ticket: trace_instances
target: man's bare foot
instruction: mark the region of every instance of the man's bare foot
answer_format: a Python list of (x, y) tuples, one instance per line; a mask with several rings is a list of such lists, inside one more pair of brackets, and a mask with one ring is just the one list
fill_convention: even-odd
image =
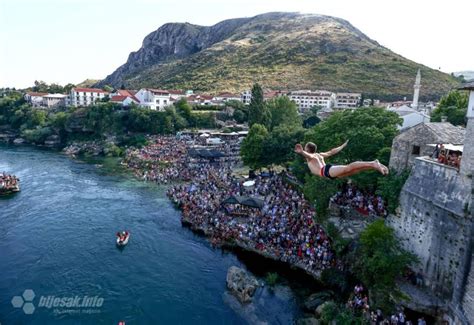
[(375, 160), (374, 162), (374, 166), (376, 170), (380, 172), (381, 174), (385, 176), (388, 175), (389, 171), (389, 169), (384, 165), (379, 162), (379, 160)]

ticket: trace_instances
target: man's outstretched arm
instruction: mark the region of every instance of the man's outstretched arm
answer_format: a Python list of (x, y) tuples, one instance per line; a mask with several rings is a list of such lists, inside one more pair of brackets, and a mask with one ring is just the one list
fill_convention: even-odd
[(295, 149), (294, 151), (299, 154), (303, 156), (304, 158), (308, 159), (312, 159), (314, 158), (313, 154), (309, 153), (305, 151), (304, 150), (301, 144), (296, 144)]
[(326, 152), (322, 153), (320, 153), (322, 157), (326, 158), (334, 155), (338, 153), (347, 146), (347, 144), (349, 140), (348, 140), (340, 146), (332, 149)]

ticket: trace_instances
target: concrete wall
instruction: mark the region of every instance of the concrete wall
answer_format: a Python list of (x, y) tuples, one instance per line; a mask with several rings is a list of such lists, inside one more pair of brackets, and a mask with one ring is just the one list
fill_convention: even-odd
[(458, 276), (457, 271), (465, 262), (465, 254), (470, 244), (471, 228), (472, 221), (466, 214), (469, 208), (471, 193), (471, 185), (469, 181), (461, 177), (457, 170), (422, 158), (418, 158), (410, 176), (405, 185), (400, 195), (401, 213), (397, 216), (390, 216), (387, 221), (395, 230), (404, 247), (418, 256), (420, 260), (420, 271), (424, 276), (425, 283), (437, 296), (441, 297), (447, 302), (451, 300), (455, 283)]

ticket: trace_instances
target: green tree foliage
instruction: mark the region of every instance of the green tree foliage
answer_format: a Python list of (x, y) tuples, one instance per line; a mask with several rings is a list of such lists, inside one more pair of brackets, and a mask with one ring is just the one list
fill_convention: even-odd
[(378, 180), (377, 189), (376, 193), (384, 198), (387, 203), (387, 208), (390, 213), (395, 213), (396, 208), (399, 206), (399, 198), (401, 190), (407, 179), (409, 175), (409, 171), (404, 171), (398, 175), (393, 169), (388, 176), (379, 178)]
[(294, 146), (304, 138), (304, 129), (299, 126), (281, 125), (274, 128), (266, 139), (264, 144), (262, 160), (262, 164), (269, 165), (277, 165), (284, 164), (292, 160), (294, 156), (293, 151)]
[(119, 131), (119, 127), (114, 112), (114, 105), (110, 104), (104, 104), (100, 105), (96, 105), (90, 106), (87, 110), (85, 120), (85, 127), (90, 130), (98, 136), (102, 136), (106, 132), (110, 132)]
[[(188, 122), (186, 118), (181, 115), (177, 113), (176, 109), (172, 106), (168, 106), (165, 110), (168, 116), (171, 120), (174, 131), (177, 131), (185, 128), (188, 126)], [(189, 111), (189, 117), (191, 116)]]
[(44, 143), (47, 137), (53, 134), (53, 130), (49, 127), (41, 127), (39, 126), (33, 129), (26, 129), (21, 132), (21, 136), (26, 140), (29, 142), (34, 143), (40, 143), (38, 144)]
[(234, 112), (233, 117), (237, 123), (243, 123), (248, 121), (249, 110), (247, 106), (241, 102), (236, 100), (231, 100), (226, 102), (226, 106), (230, 107), (234, 109)]
[(243, 123), (247, 121), (247, 118), (245, 113), (241, 110), (235, 110), (233, 116), (234, 118), (237, 123)]
[(244, 163), (254, 169), (262, 168), (265, 164), (265, 158), (263, 154), (265, 142), (267, 141), (268, 133), (266, 127), (260, 124), (254, 124), (250, 129), (248, 134), (242, 143), (240, 151), (241, 156)]
[[(379, 108), (370, 107), (372, 108), (361, 108), (354, 110), (348, 110), (334, 113), (329, 118), (318, 124), (306, 134), (305, 140), (315, 142), (318, 147), (318, 151), (324, 152), (340, 145), (346, 140), (349, 140), (347, 147), (336, 155), (328, 159), (331, 163), (342, 164), (346, 164), (356, 161), (371, 161), (380, 158), (387, 160), (387, 154), (391, 147), (393, 139), (398, 133), (397, 127), (403, 120), (395, 113)], [(353, 181), (360, 187), (375, 187), (377, 183), (378, 173), (374, 172), (365, 172), (352, 177)]]
[(256, 124), (260, 124), (268, 128), (271, 120), (271, 116), (264, 102), (263, 90), (258, 83), (253, 86), (252, 91), (252, 98), (249, 107), (249, 112), (248, 119), (250, 127)]
[(308, 200), (314, 204), (318, 217), (323, 217), (327, 215), (329, 202), (331, 197), (338, 191), (339, 187), (343, 180), (330, 180), (326, 178), (321, 178), (307, 173), (304, 181), (303, 192), (305, 196)]
[(386, 313), (390, 312), (392, 307), (402, 296), (398, 289), (395, 281), (409, 264), (416, 261), (416, 257), (402, 249), (392, 229), (385, 225), (383, 220), (377, 220), (371, 224), (361, 233), (358, 247), (355, 253), (354, 264), (355, 273), (369, 289), (370, 298), (374, 308), (382, 308)]
[(265, 103), (266, 108), (270, 112), (271, 120), (269, 128), (270, 131), (277, 127), (281, 125), (292, 126), (301, 126), (301, 120), (298, 114), (298, 111), (295, 103), (286, 96), (280, 96), (275, 98), (274, 98)]
[(464, 91), (451, 91), (446, 95), (442, 97), (437, 107), (433, 111), (431, 115), (431, 122), (440, 122), (442, 116), (447, 116), (447, 121), (454, 125), (465, 125), (466, 123), (465, 117), (466, 115), (468, 103), (468, 93)]
[(55, 93), (69, 93), (72, 88), (76, 86), (70, 83), (65, 86), (62, 86), (58, 84), (53, 83), (49, 85), (46, 82), (42, 81), (35, 81), (33, 87), (31, 87), (31, 90), (36, 92)]
[(185, 98), (180, 98), (174, 105), (175, 107), (177, 112), (189, 123), (192, 124), (192, 108)]
[(376, 159), (379, 152), (382, 148), (391, 147), (393, 138), (398, 134), (397, 126), (401, 124), (402, 120), (396, 113), (387, 111), (379, 108), (361, 108), (354, 110), (347, 110), (340, 112), (336, 112), (327, 119), (317, 125), (307, 133), (306, 140), (316, 143), (319, 151), (327, 151), (342, 144), (345, 140), (349, 140), (349, 143), (345, 149), (338, 154), (331, 158), (333, 162), (344, 163), (360, 160), (364, 161)]

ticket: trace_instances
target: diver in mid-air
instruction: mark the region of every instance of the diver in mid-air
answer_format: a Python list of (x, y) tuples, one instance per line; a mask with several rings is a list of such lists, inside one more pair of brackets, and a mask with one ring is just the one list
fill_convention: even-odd
[(379, 172), (383, 175), (388, 175), (389, 171), (387, 167), (382, 164), (377, 160), (368, 162), (360, 161), (351, 163), (347, 165), (333, 165), (325, 163), (324, 159), (334, 155), (338, 153), (347, 145), (348, 141), (345, 142), (345, 143), (338, 147), (332, 149), (326, 152), (318, 153), (316, 144), (309, 142), (305, 145), (304, 150), (301, 144), (296, 144), (295, 148), (295, 152), (303, 156), (306, 160), (311, 173), (317, 176), (323, 177), (331, 179), (340, 178), (350, 176), (366, 170), (375, 170)]

